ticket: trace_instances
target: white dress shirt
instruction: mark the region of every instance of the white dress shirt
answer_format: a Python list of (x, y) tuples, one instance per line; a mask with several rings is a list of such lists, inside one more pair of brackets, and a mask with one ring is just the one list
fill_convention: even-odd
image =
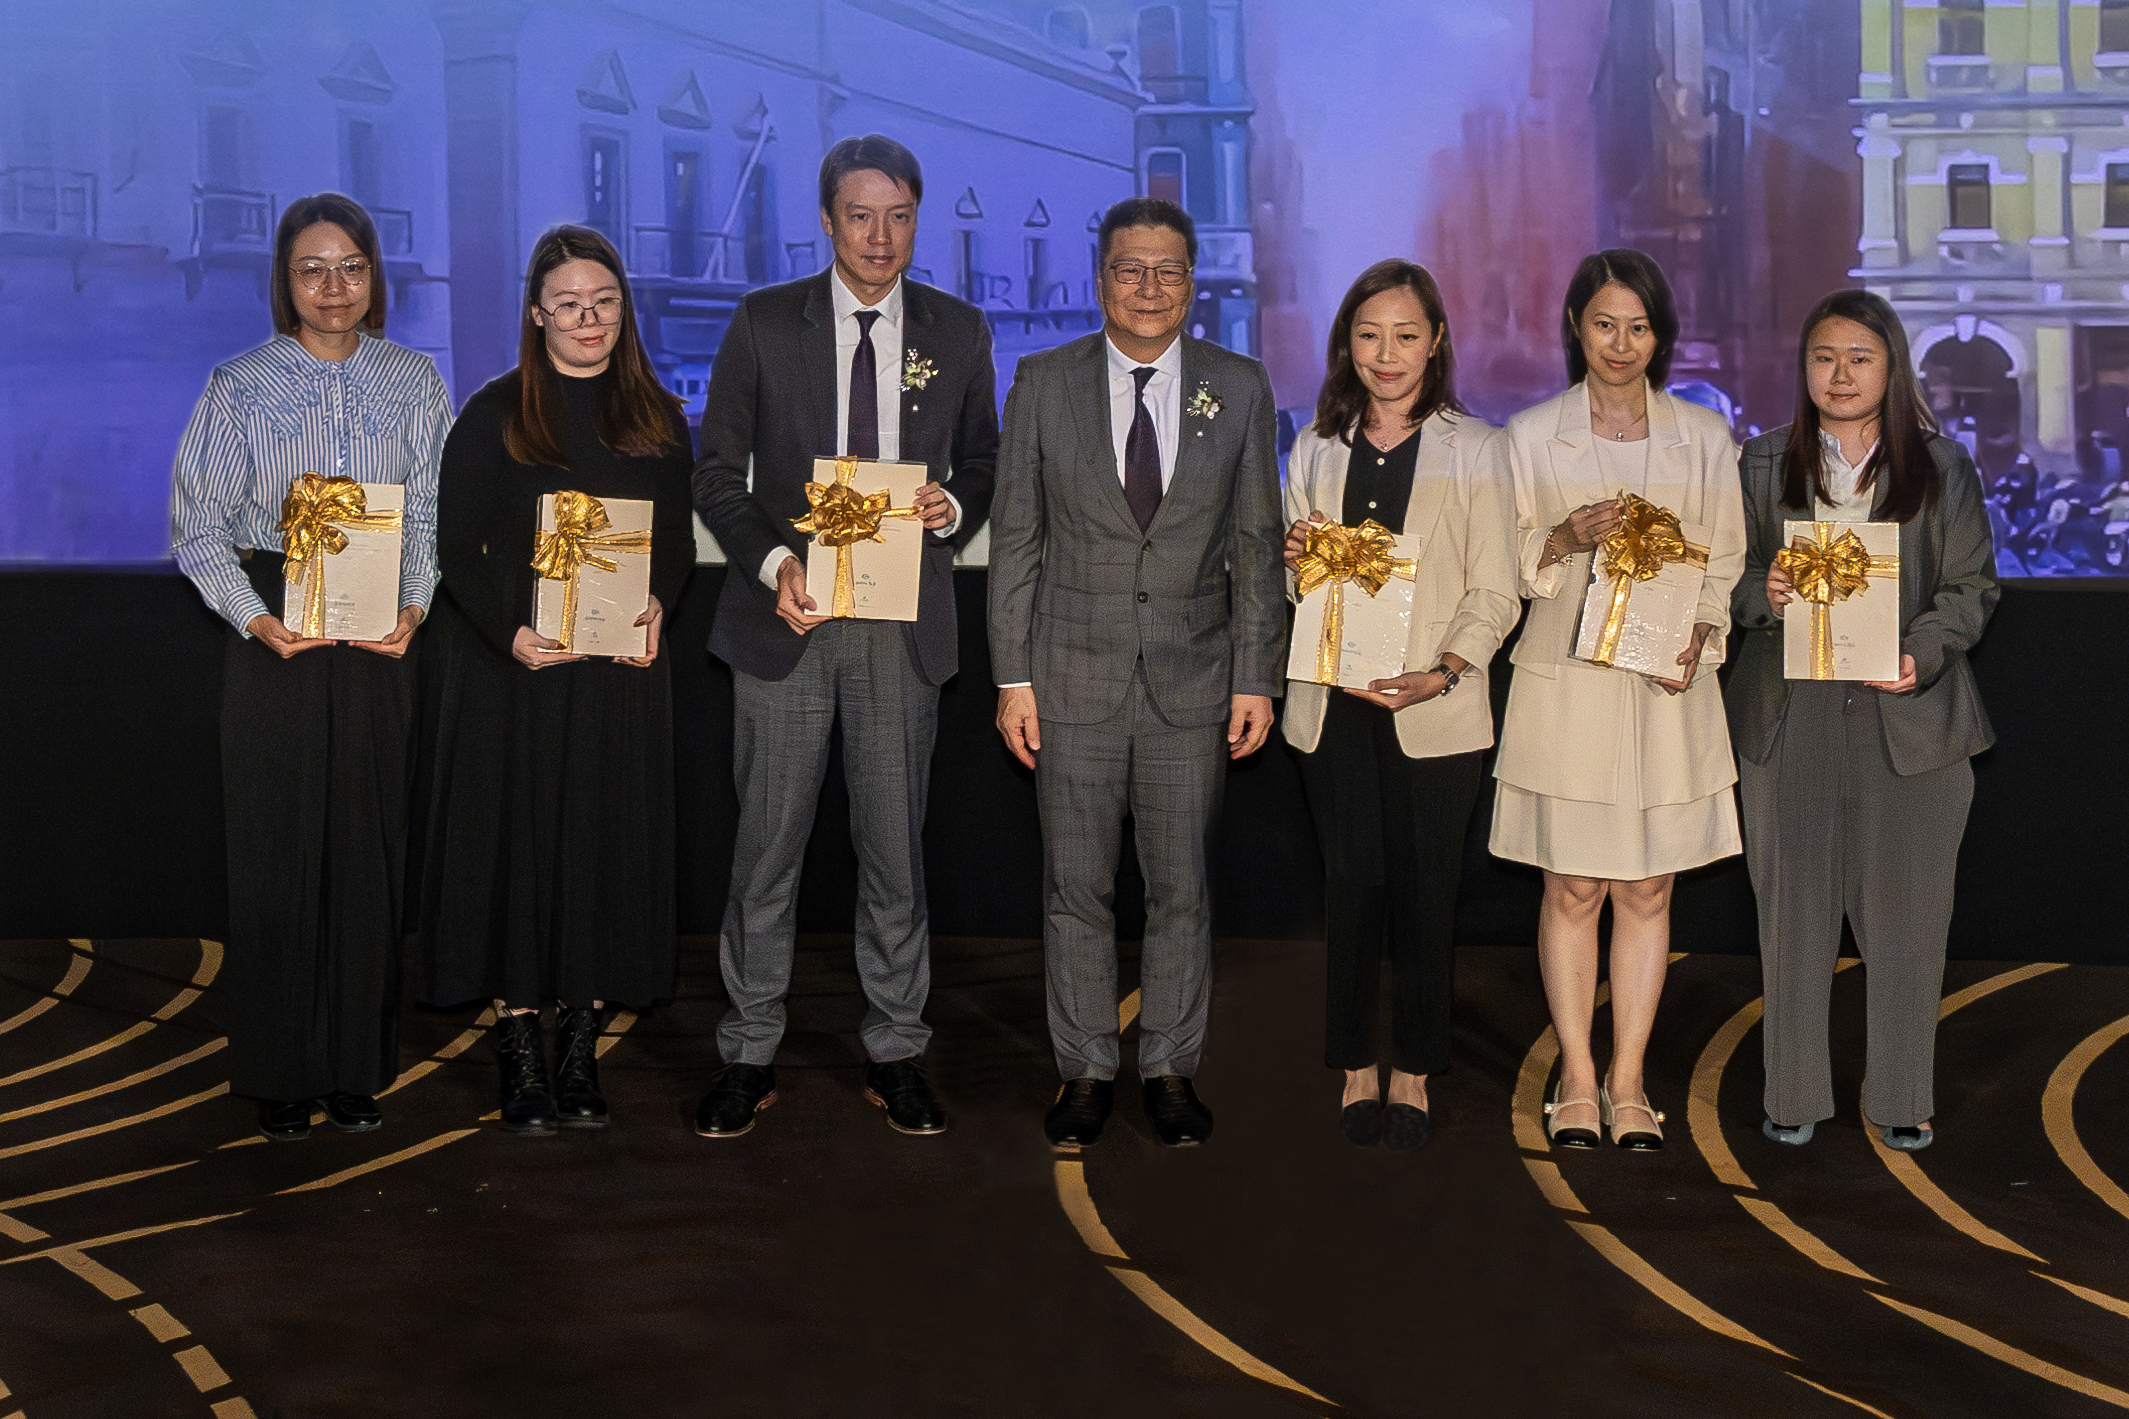
[[(900, 461), (900, 425), (904, 340), (902, 331), (904, 282), (900, 279), (875, 306), (865, 307), (845, 284), (838, 270), (830, 278), (835, 327), (837, 405), (835, 426), (836, 456), (847, 454), (852, 365), (862, 331), (858, 313), (869, 309), (879, 313), (870, 335), (877, 370), (878, 460), (885, 462)], [(781, 545), (770, 552), (761, 567), (760, 579), (773, 590), (781, 563), (795, 554)], [(960, 504), (947, 493), (954, 519), (937, 532), (940, 537), (950, 536), (960, 523)]]
[[(1144, 400), (1152, 416), (1159, 447), (1161, 486), (1166, 493), (1175, 469), (1182, 415), (1181, 340), (1179, 334), (1151, 364), (1156, 372), (1147, 382)], [(1127, 357), (1105, 336), (1111, 407), (1111, 429), (1119, 481), (1125, 481), (1126, 442), (1136, 414), (1137, 387), (1134, 372), (1142, 363)]]
[(1858, 464), (1852, 465), (1846, 460), (1837, 438), (1822, 429), (1821, 434), (1825, 480), (1828, 489), (1834, 496), (1831, 503), (1814, 498), (1814, 521), (1870, 521), (1878, 488), (1876, 484), (1859, 492), (1860, 468), (1868, 462), (1878, 446), (1875, 440)]

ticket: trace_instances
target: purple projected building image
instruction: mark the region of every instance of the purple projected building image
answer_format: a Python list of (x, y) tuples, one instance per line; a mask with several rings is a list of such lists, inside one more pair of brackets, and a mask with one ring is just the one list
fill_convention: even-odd
[[(2128, 111), (2095, 7), (2071, 7), (2061, 37), (2046, 7), (1888, 5), (1887, 0), (1427, 0), (1390, 10), (1352, 0), (839, 0), (803, 4), (705, 0), (328, 0), (296, 10), (264, 0), (89, 0), (13, 9), (0, 80), (0, 277), (19, 336), (0, 353), (0, 561), (22, 564), (158, 563), (166, 559), (169, 457), (211, 367), (270, 334), (265, 292), (273, 225), (289, 199), (326, 188), (348, 192), (375, 214), (386, 256), (391, 338), (432, 356), (458, 400), (513, 364), (524, 253), (559, 220), (599, 227), (626, 257), (660, 375), (695, 411), (736, 298), (826, 262), (813, 178), (822, 152), (841, 136), (882, 130), (918, 152), (928, 186), (913, 273), (990, 311), (1002, 397), (1019, 357), (1095, 328), (1093, 225), (1110, 202), (1140, 192), (1182, 201), (1203, 238), (1192, 333), (1266, 359), (1289, 424), (1310, 417), (1329, 316), (1351, 275), (1382, 255), (1411, 255), (1438, 271), (1458, 336), (1466, 401), (1494, 420), (1558, 389), (1557, 300), (1577, 257), (1604, 244), (1643, 247), (1665, 264), (1681, 297), (1678, 392), (1723, 411), (1740, 437), (1789, 419), (1796, 321), (1826, 289), (1862, 281), (1902, 309), (1938, 416), (1983, 467), (2007, 575), (2120, 574), (2129, 521), (2129, 301), (2121, 277), (2112, 140)], [(1402, 82), (1422, 58), (1434, 80)]]

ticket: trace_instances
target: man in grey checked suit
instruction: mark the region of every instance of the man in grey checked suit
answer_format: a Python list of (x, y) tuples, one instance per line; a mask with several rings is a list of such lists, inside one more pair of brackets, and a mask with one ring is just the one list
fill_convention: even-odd
[(1211, 1002), (1210, 854), (1229, 761), (1262, 745), (1284, 677), (1285, 607), (1274, 398), (1260, 363), (1180, 333), (1192, 305), (1197, 242), (1191, 217), (1171, 202), (1137, 197), (1110, 208), (1099, 231), (1104, 331), (1021, 361), (1008, 401), (991, 531), (989, 627), (1001, 732), (1017, 757), (1036, 772), (1046, 862), (1045, 935), (1050, 1031), (1064, 1083), (1045, 1123), (1053, 1144), (1087, 1146), (1100, 1138), (1120, 1061), (1113, 895), (1124, 817), (1132, 817), (1146, 894), (1138, 1064), (1148, 1116), (1163, 1144), (1201, 1143), (1214, 1121), (1193, 1090)]
[[(958, 669), (951, 557), (987, 517), (998, 437), (990, 331), (981, 310), (904, 276), (911, 259), (923, 178), (913, 154), (876, 133), (836, 143), (821, 163), (820, 211), (835, 257), (831, 272), (749, 293), (720, 344), (707, 394), (693, 501), (729, 558), (709, 648), (734, 669), (735, 777), (741, 809), (719, 960), (731, 1006), (717, 1033), (723, 1065), (698, 1109), (697, 1132), (716, 1138), (744, 1134), (776, 1095), (773, 1059), (784, 1029), (800, 868), (838, 721), (860, 868), (855, 940), (859, 979), (870, 1005), (860, 1031), (868, 1059), (864, 1093), (902, 1133), (937, 1134), (946, 1124), (923, 1071), (930, 949), (921, 842), (941, 685)], [(818, 455), (927, 463), (933, 474), (914, 500), (926, 530), (917, 621), (830, 620), (805, 584), (804, 538), (796, 531)]]

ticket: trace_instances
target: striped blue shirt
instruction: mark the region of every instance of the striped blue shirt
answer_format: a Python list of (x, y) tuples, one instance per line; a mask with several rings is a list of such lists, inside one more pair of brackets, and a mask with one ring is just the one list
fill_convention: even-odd
[(238, 549), (283, 550), (279, 513), (288, 489), (304, 472), (406, 486), (399, 604), (427, 609), (438, 576), (435, 552), (437, 483), (440, 455), (453, 418), (448, 392), (429, 357), (379, 338), (362, 337), (354, 354), (339, 362), (319, 360), (285, 334), (216, 367), (180, 441), (173, 473), (172, 544), (175, 561), (210, 606), (242, 633), (253, 618), (268, 612), (239, 565)]

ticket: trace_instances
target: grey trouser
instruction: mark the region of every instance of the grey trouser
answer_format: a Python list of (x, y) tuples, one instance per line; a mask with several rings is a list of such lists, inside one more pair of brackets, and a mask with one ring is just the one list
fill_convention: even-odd
[(1765, 998), (1765, 1112), (1777, 1123), (1793, 1127), (1835, 1114), (1828, 1037), (1830, 994), (1844, 914), (1852, 926), (1865, 964), (1867, 1034), (1863, 1112), (1880, 1126), (1914, 1126), (1932, 1118), (1934, 1044), (1958, 851), (1972, 795), (1973, 775), (1967, 760), (1910, 777), (1896, 774), (1884, 746), (1878, 703), (1882, 692), (1847, 683), (1798, 682), (1767, 764), (1740, 763), (1746, 858), (1757, 897)]
[(859, 1033), (869, 1059), (884, 1062), (921, 1054), (931, 1034), (921, 1017), (930, 984), (930, 949), (922, 839), (939, 691), (923, 679), (913, 658), (907, 628), (899, 622), (845, 620), (814, 628), (796, 669), (780, 682), (734, 672), (735, 780), (740, 806), (731, 884), (720, 940), (720, 964), (731, 1007), (718, 1028), (718, 1048), (724, 1061), (769, 1065), (784, 1031), (794, 948), (798, 879), (828, 761), (831, 732), (840, 718), (843, 766), (850, 797), (851, 833), (859, 864), (855, 935), (857, 973), (869, 1006)]
[(1211, 972), (1210, 844), (1227, 778), (1226, 721), (1178, 729), (1159, 716), (1141, 673), (1135, 677), (1115, 715), (1091, 726), (1042, 721), (1037, 784), (1046, 863), (1045, 930), (1049, 1022), (1061, 1077), (1114, 1079), (1120, 1062), (1114, 891), (1124, 818), (1132, 817), (1146, 895), (1146, 927), (1142, 950), (1139, 1073), (1144, 1077), (1197, 1074), (1209, 1015)]

